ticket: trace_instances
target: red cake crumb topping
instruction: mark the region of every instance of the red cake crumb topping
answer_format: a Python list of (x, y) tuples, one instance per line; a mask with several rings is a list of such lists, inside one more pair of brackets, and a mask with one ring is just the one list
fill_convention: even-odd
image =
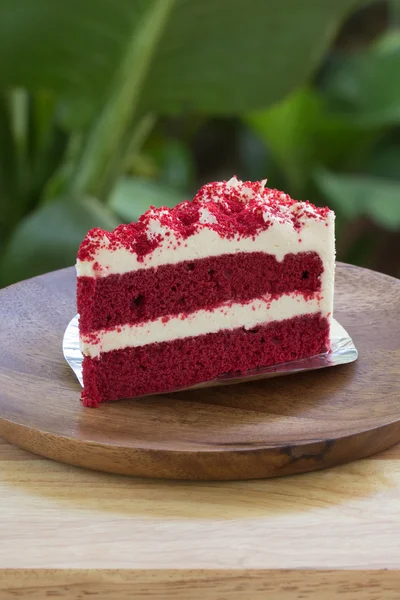
[(210, 183), (202, 187), (192, 201), (185, 201), (170, 209), (165, 207), (159, 208), (152, 207), (139, 218), (138, 222), (120, 226), (110, 233), (98, 228), (90, 230), (81, 245), (78, 254), (79, 261), (89, 261), (95, 259), (98, 249), (105, 248), (111, 251), (121, 248), (129, 249), (141, 261), (156, 248), (173, 232), (176, 238), (171, 237), (171, 245), (180, 246), (183, 241), (205, 227), (216, 231), (221, 238), (246, 237), (253, 237), (263, 230), (267, 230), (276, 219), (282, 223), (291, 223), (294, 229), (299, 233), (308, 219), (325, 220), (330, 212), (329, 207), (319, 208), (308, 202), (298, 202), (283, 192), (265, 187), (265, 181), (257, 182), (241, 182), (234, 178), (228, 181)]

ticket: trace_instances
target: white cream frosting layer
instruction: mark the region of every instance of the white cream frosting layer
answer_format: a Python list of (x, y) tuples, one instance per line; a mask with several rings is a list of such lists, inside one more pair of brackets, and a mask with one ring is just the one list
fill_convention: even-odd
[(108, 330), (100, 330), (95, 333), (97, 341), (93, 342), (88, 338), (82, 337), (80, 343), (82, 354), (95, 358), (103, 352), (122, 349), (128, 347), (140, 347), (148, 344), (164, 342), (211, 333), (216, 333), (222, 330), (232, 330), (242, 327), (250, 329), (262, 324), (308, 314), (314, 314), (321, 311), (322, 315), (331, 319), (331, 302), (321, 298), (317, 295), (311, 299), (305, 299), (302, 295), (288, 294), (272, 300), (266, 297), (243, 304), (222, 305), (212, 310), (200, 310), (189, 315), (181, 315), (170, 317), (166, 321), (165, 317), (135, 325), (125, 325), (121, 327)]
[[(230, 239), (222, 237), (211, 227), (205, 227), (185, 240), (178, 240), (172, 230), (169, 237), (165, 236), (159, 246), (152, 252), (145, 256), (143, 262), (138, 261), (137, 255), (122, 247), (112, 251), (108, 247), (109, 242), (105, 239), (104, 243), (97, 252), (93, 260), (82, 261), (78, 260), (76, 266), (78, 276), (103, 277), (113, 274), (121, 274), (137, 270), (222, 255), (244, 252), (264, 252), (274, 256), (281, 262), (287, 253), (314, 252), (319, 254), (323, 263), (327, 265), (328, 271), (335, 258), (334, 239), (334, 213), (330, 212), (325, 220), (308, 219), (299, 231), (295, 230), (292, 223), (276, 219), (267, 230), (261, 231), (255, 238), (249, 237), (234, 237)], [(161, 223), (154, 221), (155, 234), (165, 234), (164, 229)], [(94, 267), (101, 265), (101, 271)]]

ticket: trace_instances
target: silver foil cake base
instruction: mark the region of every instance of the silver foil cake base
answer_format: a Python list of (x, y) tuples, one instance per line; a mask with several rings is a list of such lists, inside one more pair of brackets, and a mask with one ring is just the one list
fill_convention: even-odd
[[(229, 373), (223, 374), (212, 380), (189, 387), (169, 391), (177, 391), (232, 384), (268, 378), (341, 365), (353, 362), (358, 359), (358, 352), (348, 332), (333, 318), (331, 329), (331, 352), (307, 358), (255, 369), (250, 371), (239, 373)], [(83, 355), (80, 350), (79, 343), (78, 314), (70, 322), (65, 331), (63, 339), (63, 353), (65, 359), (73, 371), (79, 382), (83, 387), (82, 370)]]

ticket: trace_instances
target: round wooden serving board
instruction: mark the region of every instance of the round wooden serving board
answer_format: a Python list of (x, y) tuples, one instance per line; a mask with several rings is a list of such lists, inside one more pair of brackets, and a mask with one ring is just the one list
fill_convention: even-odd
[(292, 474), (324, 468), (370, 455), (387, 448), (400, 440), (400, 281), (360, 268), (339, 264), (337, 268), (335, 316), (351, 335), (359, 352), (359, 360), (352, 364), (284, 377), (234, 385), (116, 402), (93, 409), (83, 408), (79, 401), (81, 388), (62, 355), (62, 339), (65, 328), (75, 312), (75, 272), (73, 268), (58, 271), (17, 284), (0, 292), (0, 434), (7, 440), (25, 449), (52, 459), (97, 470), (147, 477), (221, 480), (260, 478)]

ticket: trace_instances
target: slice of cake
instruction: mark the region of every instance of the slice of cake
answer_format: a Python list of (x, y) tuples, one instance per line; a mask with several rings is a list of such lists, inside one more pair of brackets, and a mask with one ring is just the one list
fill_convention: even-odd
[(282, 192), (264, 187), (266, 182), (243, 182), (233, 179), (205, 185), (191, 202), (186, 201), (173, 208), (151, 208), (135, 223), (120, 226), (111, 232), (95, 228), (89, 232), (80, 246), (77, 263), (77, 295), (84, 380), (83, 404), (88, 405), (129, 397), (169, 391), (211, 380), (224, 373), (245, 372), (259, 367), (295, 360), (328, 351), (333, 301), (335, 252), (334, 239), (334, 213), (327, 208), (318, 208), (307, 202), (297, 202)]

